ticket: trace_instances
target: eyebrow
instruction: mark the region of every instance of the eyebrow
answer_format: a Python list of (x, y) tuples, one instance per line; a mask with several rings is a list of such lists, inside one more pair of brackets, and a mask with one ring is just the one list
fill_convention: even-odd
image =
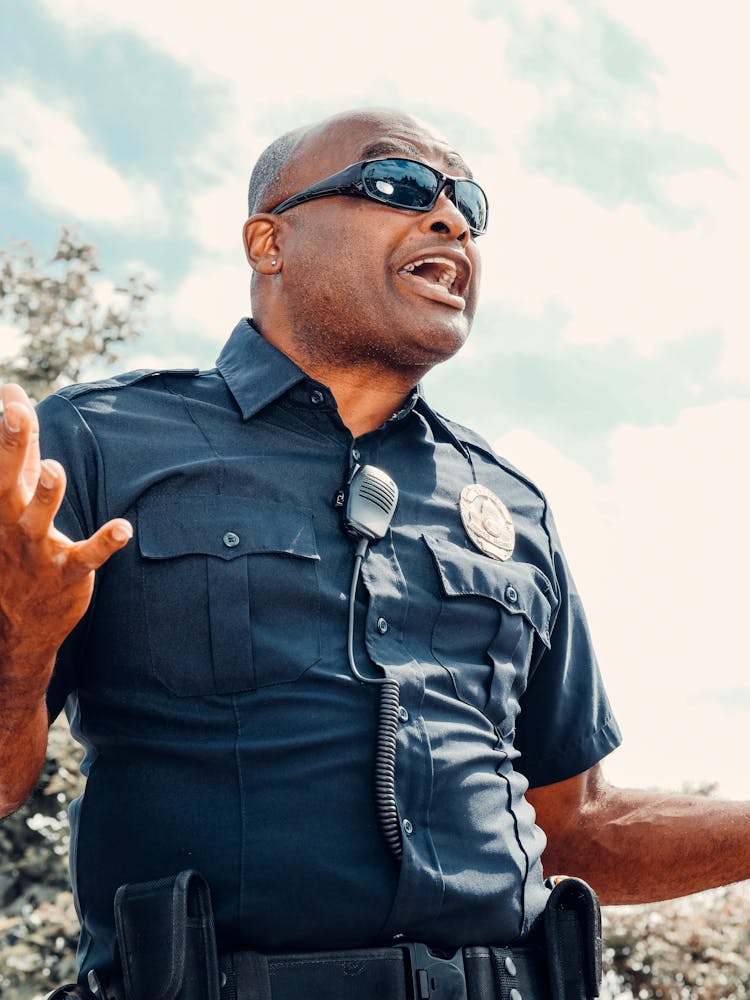
[[(386, 140), (374, 141), (362, 150), (362, 160), (368, 160), (383, 156), (406, 155), (419, 161), (424, 162), (424, 152), (417, 147), (405, 141)], [(472, 174), (467, 165), (459, 155), (450, 151), (443, 154), (450, 167), (458, 172), (463, 177), (472, 178)]]

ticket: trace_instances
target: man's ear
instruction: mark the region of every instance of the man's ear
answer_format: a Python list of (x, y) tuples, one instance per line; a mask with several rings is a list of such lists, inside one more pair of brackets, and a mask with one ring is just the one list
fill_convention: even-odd
[(257, 214), (250, 217), (245, 223), (243, 229), (243, 240), (246, 256), (250, 265), (257, 273), (270, 275), (278, 273), (281, 269), (281, 254), (276, 239), (276, 229), (277, 217), (267, 214)]

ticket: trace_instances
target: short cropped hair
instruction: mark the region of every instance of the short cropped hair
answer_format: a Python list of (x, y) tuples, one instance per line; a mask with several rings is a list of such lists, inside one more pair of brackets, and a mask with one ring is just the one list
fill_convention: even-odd
[(308, 129), (301, 127), (285, 133), (271, 143), (260, 155), (251, 174), (248, 191), (248, 210), (249, 216), (272, 207), (283, 199), (280, 194), (285, 169), (291, 159), (299, 140)]

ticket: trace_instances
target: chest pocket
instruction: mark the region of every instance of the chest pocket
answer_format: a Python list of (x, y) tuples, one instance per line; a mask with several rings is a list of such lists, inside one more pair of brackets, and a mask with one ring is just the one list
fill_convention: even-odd
[(521, 696), (525, 689), (534, 648), (540, 643), (549, 648), (551, 615), (553, 607), (552, 589), (547, 578), (538, 570), (529, 564), (497, 561), (478, 552), (426, 534), (424, 539), (433, 557), (444, 596), (434, 627), (431, 641), (432, 653), (450, 674), (457, 696), (486, 715), (504, 738), (512, 736)]
[(158, 680), (176, 695), (227, 694), (295, 680), (320, 657), (319, 590), (317, 576), (318, 558), (311, 511), (305, 509), (259, 508), (252, 499), (212, 495), (185, 498), (143, 498), (137, 508), (137, 533), (141, 557), (142, 579), (152, 669)]

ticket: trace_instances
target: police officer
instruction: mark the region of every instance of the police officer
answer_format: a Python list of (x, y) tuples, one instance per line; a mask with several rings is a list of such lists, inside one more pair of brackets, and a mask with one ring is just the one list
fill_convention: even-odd
[[(283, 136), (263, 154), (253, 173), (244, 242), (252, 276), (253, 319), (239, 322), (212, 372), (141, 372), (60, 392), (41, 406), (42, 460), (36, 418), (21, 388), (6, 385), (0, 445), (0, 807), (5, 815), (22, 803), (42, 768), (48, 722), (65, 704), (74, 733), (86, 749), (87, 789), (71, 814), (74, 889), (81, 920), (80, 983), (139, 997), (136, 978), (122, 985), (113, 911), (116, 889), (196, 868), (209, 884), (224, 982), (236, 955), (334, 953), (314, 966), (322, 980), (285, 982), (280, 966), (264, 966), (263, 996), (338, 996), (336, 951), (354, 949), (380, 985), (358, 980), (356, 996), (430, 996), (440, 981), (404, 943), (428, 944), (444, 957), (461, 948), (505, 948), (493, 971), (496, 994), (518, 986), (541, 998), (546, 975), (525, 967), (525, 944), (536, 947), (550, 890), (543, 875), (562, 871), (584, 877), (607, 903), (653, 900), (694, 891), (750, 875), (749, 806), (612, 788), (601, 775), (600, 760), (620, 741), (589, 641), (585, 620), (543, 495), (474, 433), (434, 413), (418, 388), (423, 374), (458, 351), (468, 337), (479, 293), (480, 239), (487, 225), (487, 199), (459, 154), (406, 114), (382, 108), (345, 113)], [(404, 993), (376, 978), (403, 952), (414, 975)]]

